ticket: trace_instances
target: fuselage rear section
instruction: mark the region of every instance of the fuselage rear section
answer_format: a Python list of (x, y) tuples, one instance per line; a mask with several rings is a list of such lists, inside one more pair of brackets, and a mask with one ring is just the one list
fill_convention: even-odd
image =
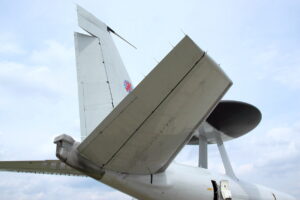
[(100, 181), (134, 197), (141, 200), (180, 200), (184, 199), (193, 200), (221, 200), (225, 199), (240, 200), (296, 200), (296, 199), (287, 194), (258, 185), (245, 182), (241, 180), (237, 180), (228, 176), (213, 173), (206, 169), (196, 167), (192, 167), (174, 163), (164, 172), (159, 174), (142, 176), (138, 175), (129, 175), (112, 172), (106, 172)]

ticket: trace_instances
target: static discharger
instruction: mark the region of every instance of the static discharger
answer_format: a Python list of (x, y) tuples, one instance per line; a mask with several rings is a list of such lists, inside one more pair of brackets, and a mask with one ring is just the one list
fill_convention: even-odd
[(107, 27), (107, 31), (112, 33), (119, 37), (121, 39), (134, 48), (137, 49), (136, 47), (124, 38), (121, 36), (108, 26)]

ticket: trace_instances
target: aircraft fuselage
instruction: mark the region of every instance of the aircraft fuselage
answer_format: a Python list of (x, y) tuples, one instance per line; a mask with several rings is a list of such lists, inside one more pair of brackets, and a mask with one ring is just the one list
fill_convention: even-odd
[[(222, 175), (214, 173), (206, 169), (182, 165), (181, 164), (173, 163), (165, 172), (151, 176), (149, 175), (129, 175), (112, 172), (106, 172), (101, 181), (102, 182), (134, 197), (143, 200), (181, 200), (185, 199), (192, 200), (220, 200), (224, 199), (221, 194), (220, 181), (228, 181), (229, 185), (229, 189), (232, 195), (232, 200), (296, 200), (296, 199), (288, 195), (266, 187), (245, 182), (241, 180), (237, 180), (226, 175)], [(213, 182), (217, 185), (214, 189)]]

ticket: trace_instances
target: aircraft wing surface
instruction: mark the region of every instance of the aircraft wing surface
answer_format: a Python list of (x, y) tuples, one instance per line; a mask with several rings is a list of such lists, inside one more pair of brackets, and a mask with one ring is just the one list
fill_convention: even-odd
[(133, 174), (152, 174), (164, 171), (177, 154), (188, 141), (194, 131), (207, 117), (231, 85), (232, 82), (213, 60), (203, 51), (186, 35), (174, 48), (149, 74), (134, 90), (123, 99), (119, 104), (94, 130), (78, 147), (79, 153), (91, 161), (104, 169)]
[(76, 170), (71, 168), (64, 163), (58, 160), (46, 160), (44, 161), (1, 161), (0, 164), (0, 171), (24, 172), (31, 173), (48, 174), (63, 175), (84, 176), (86, 176), (85, 175)]

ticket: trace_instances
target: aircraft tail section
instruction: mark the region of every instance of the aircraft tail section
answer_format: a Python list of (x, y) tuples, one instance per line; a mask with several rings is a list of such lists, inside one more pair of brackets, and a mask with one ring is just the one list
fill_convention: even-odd
[(77, 6), (78, 20), (79, 26), (90, 34), (90, 35), (75, 33), (75, 42), (76, 60), (78, 84), (79, 103), (81, 128), (81, 139), (84, 140), (96, 127), (114, 108), (132, 89), (131, 81), (111, 36), (110, 33), (114, 31), (87, 11), (79, 6)]

